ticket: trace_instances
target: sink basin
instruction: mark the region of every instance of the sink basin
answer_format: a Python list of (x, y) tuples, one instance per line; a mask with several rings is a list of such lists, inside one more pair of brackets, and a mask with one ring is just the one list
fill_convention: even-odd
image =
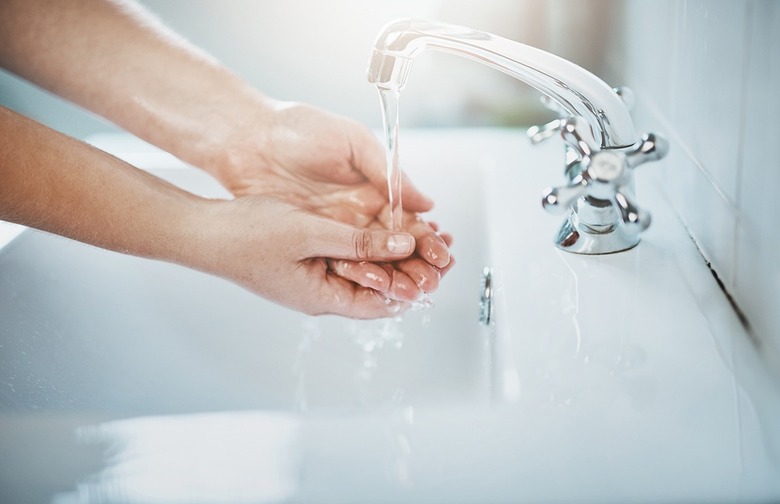
[[(0, 333), (3, 348), (0, 365), (0, 407), (3, 411), (74, 410), (108, 411), (131, 415), (196, 412), (231, 409), (272, 409), (276, 410), (347, 409), (402, 401), (406, 404), (486, 401), (488, 390), (486, 344), (478, 320), (480, 274), (487, 261), (487, 236), (480, 171), (467, 159), (449, 163), (449, 182), (462, 189), (455, 192), (436, 187), (437, 173), (421, 170), (412, 159), (408, 169), (423, 187), (430, 187), (439, 203), (435, 217), (458, 237), (460, 244), (455, 246), (459, 266), (444, 281), (452, 287), (435, 294), (432, 308), (405, 314), (401, 320), (357, 321), (334, 317), (313, 318), (282, 308), (223, 280), (176, 265), (124, 256), (30, 229), (0, 251)], [(160, 153), (157, 160), (142, 152), (151, 148), (131, 142), (119, 153), (126, 156), (144, 155), (139, 161), (154, 173), (197, 194), (212, 197), (227, 196), (213, 179)]]
[[(561, 146), (552, 142), (533, 149), (518, 130), (404, 131), (400, 142), (403, 168), (438, 203), (431, 218), (455, 235), (456, 265), (433, 298), (434, 307), (405, 314), (401, 320), (358, 322), (335, 317), (311, 318), (274, 305), (220, 279), (173, 265), (122, 256), (28, 229), (0, 250), (0, 490), (8, 502), (158, 502), (395, 502), (413, 503), (630, 502), (766, 502), (780, 499), (780, 395), (740, 323), (647, 170), (636, 175), (642, 204), (653, 212), (653, 223), (636, 249), (620, 254), (584, 258), (557, 250), (551, 242), (561, 221), (541, 210), (541, 189), (563, 182)], [(225, 194), (211, 179), (127, 136), (93, 138), (94, 143), (194, 192), (219, 198)], [(492, 266), (495, 296), (494, 325), (478, 324), (481, 274), (484, 266)]]

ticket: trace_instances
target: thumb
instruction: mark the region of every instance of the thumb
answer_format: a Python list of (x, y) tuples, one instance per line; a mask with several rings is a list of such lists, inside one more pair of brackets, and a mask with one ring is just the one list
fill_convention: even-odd
[(307, 235), (301, 239), (306, 243), (305, 249), (308, 257), (321, 257), (359, 261), (393, 261), (405, 258), (412, 254), (415, 249), (415, 239), (411, 234), (403, 232), (393, 232), (386, 230), (354, 227), (337, 221), (320, 217), (312, 217), (306, 227)]

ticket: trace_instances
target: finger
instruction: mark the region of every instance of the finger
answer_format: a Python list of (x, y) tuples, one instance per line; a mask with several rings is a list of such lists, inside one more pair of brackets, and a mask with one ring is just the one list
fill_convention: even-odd
[[(359, 123), (350, 120), (348, 129), (352, 148), (352, 158), (353, 168), (360, 172), (378, 189), (387, 197), (387, 158), (384, 146), (370, 129)], [(404, 206), (413, 212), (427, 212), (433, 208), (433, 201), (414, 186), (409, 177), (403, 174), (402, 179), (402, 190)]]
[(290, 291), (289, 286), (293, 283), (285, 284), (289, 288), (282, 290), (282, 296), (276, 300), (294, 309), (313, 315), (333, 314), (358, 319), (371, 319), (396, 316), (409, 308), (409, 304), (388, 298), (386, 295), (374, 289), (360, 286), (353, 282), (339, 276), (329, 269), (326, 259), (317, 258), (300, 262), (301, 267), (292, 273), (300, 275), (297, 279), (307, 288)]
[(447, 247), (451, 247), (453, 242), (453, 237), (450, 233), (446, 232), (440, 232), (440, 227), (438, 223), (433, 221), (426, 221), (427, 225), (435, 232), (440, 236), (447, 246)]
[(330, 270), (335, 274), (345, 279), (353, 282), (363, 287), (369, 288), (381, 292), (385, 292), (389, 289), (391, 282), (391, 275), (381, 267), (374, 263), (362, 261), (360, 262), (345, 260), (328, 259), (328, 265)]
[(394, 268), (390, 265), (386, 265), (391, 273), (391, 284), (389, 289), (383, 294), (393, 301), (411, 302), (417, 300), (422, 293), (412, 278), (404, 272)]
[(360, 288), (355, 293), (351, 304), (346, 309), (346, 315), (352, 318), (363, 319), (372, 319), (392, 317), (396, 317), (409, 309), (411, 305), (409, 303), (390, 299), (372, 289)]
[(455, 266), (456, 262), (455, 257), (451, 255), (449, 263), (445, 267), (440, 269), (440, 272), (441, 278), (444, 278), (449, 271)]
[[(448, 240), (452, 243), (452, 237), (448, 233), (440, 234), (417, 214), (410, 212), (404, 212), (402, 226), (404, 230), (414, 235), (416, 242), (416, 252), (432, 265), (442, 269), (448, 264), (450, 256)], [(386, 205), (380, 212), (375, 226), (388, 228), (390, 226), (389, 217), (389, 212)]]
[(358, 319), (374, 319), (398, 316), (410, 307), (409, 303), (388, 298), (386, 295), (373, 289), (359, 286), (343, 278), (331, 275), (328, 282), (330, 290), (337, 295), (323, 298), (318, 314), (333, 314)]
[(430, 264), (439, 268), (445, 268), (450, 260), (450, 253), (448, 244), (443, 238), (417, 215), (412, 219), (407, 218), (404, 228), (415, 237), (416, 243), (416, 252)]
[(431, 265), (422, 259), (417, 257), (416, 257), (394, 263), (396, 268), (403, 272), (414, 281), (416, 286), (421, 292), (432, 293), (438, 289), (441, 274), (439, 269)]
[(316, 257), (323, 257), (356, 261), (392, 261), (406, 258), (414, 252), (416, 243), (413, 235), (405, 232), (395, 232), (379, 229), (370, 229), (355, 227), (323, 217), (307, 214), (301, 240), (303, 258)]

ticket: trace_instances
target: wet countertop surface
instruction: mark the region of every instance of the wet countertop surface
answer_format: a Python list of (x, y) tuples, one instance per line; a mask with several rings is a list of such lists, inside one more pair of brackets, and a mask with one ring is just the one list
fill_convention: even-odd
[[(637, 173), (638, 202), (653, 213), (653, 223), (636, 249), (620, 254), (587, 258), (558, 251), (551, 243), (561, 219), (541, 210), (541, 189), (563, 183), (562, 148), (551, 141), (533, 149), (520, 130), (402, 131), (400, 157), (410, 176), (440, 203), (434, 215), (441, 227), (455, 231), (457, 267), (434, 297), (435, 307), (410, 314), (402, 321), (360, 323), (331, 318), (311, 319), (268, 304), (225, 282), (171, 266), (120, 256), (35, 232), (24, 232), (0, 251), (0, 502), (469, 502), (766, 502), (780, 498), (780, 384), (759, 353), (665, 199), (648, 164)], [(122, 135), (93, 138), (95, 144), (193, 188), (216, 189), (177, 161)], [(495, 325), (487, 329), (476, 323), (479, 272), (484, 265), (493, 268), (496, 290)]]

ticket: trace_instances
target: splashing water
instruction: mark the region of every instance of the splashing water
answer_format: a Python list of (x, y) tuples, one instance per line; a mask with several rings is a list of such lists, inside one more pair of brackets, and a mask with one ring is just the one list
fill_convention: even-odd
[(410, 303), (412, 311), (417, 311), (426, 309), (434, 306), (434, 302), (432, 298), (429, 293), (422, 293), (418, 298)]
[(376, 350), (381, 350), (386, 344), (395, 348), (402, 348), (404, 335), (400, 325), (401, 320), (400, 316), (393, 319), (386, 319), (374, 322), (366, 321), (351, 321), (347, 329), (352, 340), (363, 352), (370, 353)]
[(378, 355), (385, 346), (397, 349), (402, 349), (404, 336), (400, 323), (400, 318), (377, 321), (352, 321), (346, 327), (348, 335), (352, 341), (361, 351), (355, 375), (355, 384), (357, 388), (357, 395), (356, 399), (358, 404), (364, 407), (372, 404), (370, 387), (378, 368), (379, 361)]

